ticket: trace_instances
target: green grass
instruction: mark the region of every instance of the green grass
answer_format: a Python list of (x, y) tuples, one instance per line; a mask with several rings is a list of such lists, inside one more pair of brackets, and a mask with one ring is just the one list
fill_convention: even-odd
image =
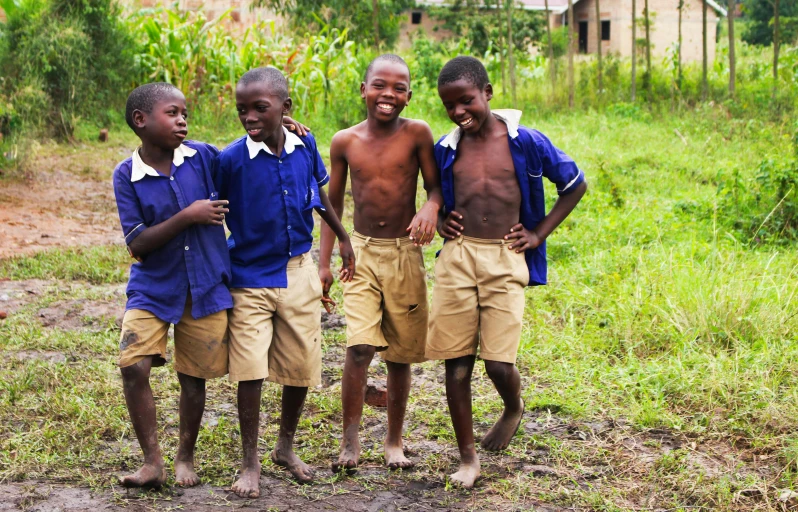
[[(550, 285), (529, 289), (519, 360), (527, 406), (542, 431), (521, 432), (504, 455), (485, 459), (485, 477), (476, 495), (479, 499), (554, 504), (597, 510), (671, 509), (776, 510), (777, 490), (798, 485), (798, 342), (798, 252), (794, 244), (757, 246), (738, 232), (727, 231), (729, 213), (718, 206), (718, 183), (732, 171), (752, 181), (763, 158), (790, 160), (792, 125), (729, 119), (721, 106), (667, 116), (630, 116), (623, 113), (591, 113), (523, 120), (542, 131), (575, 159), (586, 172), (591, 188), (575, 212), (549, 240)], [(36, 310), (64, 297), (93, 297), (91, 290), (48, 293), (0, 324), (0, 350), (12, 353), (22, 350), (55, 350), (82, 357), (62, 363), (3, 358), (0, 369), (0, 479), (56, 478), (105, 487), (109, 474), (137, 464), (140, 454), (126, 416), (115, 360), (118, 331), (78, 332), (44, 328), (37, 323)], [(424, 378), (416, 378), (407, 419), (409, 443), (434, 442), (447, 450), (426, 450), (416, 455), (421, 467), (407, 479), (442, 479), (453, 463), (454, 438), (437, 375), (443, 370), (437, 362), (424, 364)], [(47, 252), (0, 262), (0, 278), (70, 280), (99, 284), (124, 282), (129, 256), (117, 246)], [(222, 380), (209, 385), (209, 410), (219, 422), (203, 427), (198, 448), (201, 477), (216, 485), (229, 485), (239, 460), (239, 437), (234, 412), (234, 387)], [(326, 467), (336, 452), (341, 412), (339, 386), (312, 391), (299, 430), (300, 456), (318, 467)], [(175, 449), (177, 382), (168, 368), (153, 372), (165, 453), (170, 457)], [(498, 398), (479, 363), (474, 380), (474, 424), (482, 434), (502, 409)], [(277, 433), (278, 390), (266, 385), (261, 443), (265, 451)], [(325, 473), (322, 481), (336, 485), (296, 490), (314, 497), (342, 491), (337, 480)], [(310, 119), (324, 155), (335, 128)], [(367, 438), (363, 461), (380, 464), (380, 439)], [(546, 464), (558, 470), (556, 475), (534, 476), (522, 470), (524, 464)], [(725, 453), (729, 458), (721, 470), (701, 461), (704, 453)], [(594, 438), (587, 424), (611, 419), (611, 433)], [(371, 429), (384, 420), (384, 412), (366, 408), (364, 418)], [(386, 484), (378, 477), (357, 478), (362, 488), (379, 490)], [(327, 334), (325, 351), (341, 351), (342, 334)], [(430, 121), (436, 136), (450, 130), (448, 120), (432, 116)], [(740, 489), (764, 488), (768, 498), (740, 498)], [(662, 430), (681, 441), (673, 450), (652, 433)], [(428, 272), (432, 273), (438, 241), (424, 251)], [(229, 140), (238, 135), (233, 125), (216, 140)], [(754, 470), (750, 457), (767, 456)], [(344, 223), (351, 228), (351, 203)], [(281, 474), (267, 463), (265, 471)]]

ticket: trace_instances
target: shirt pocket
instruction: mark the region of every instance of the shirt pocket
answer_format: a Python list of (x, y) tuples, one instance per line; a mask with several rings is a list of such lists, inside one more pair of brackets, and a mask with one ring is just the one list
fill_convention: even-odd
[(314, 210), (312, 209), (319, 208), (324, 209), (324, 207), (320, 200), (319, 188), (318, 184), (315, 180), (311, 179), (305, 198), (305, 206), (303, 210), (304, 211)]

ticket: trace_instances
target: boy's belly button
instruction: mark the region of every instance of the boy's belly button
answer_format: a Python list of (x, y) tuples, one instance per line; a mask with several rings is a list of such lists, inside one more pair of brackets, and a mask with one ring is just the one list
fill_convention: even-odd
[(378, 223), (379, 227), (384, 227), (386, 226), (386, 222), (385, 221), (381, 221)]

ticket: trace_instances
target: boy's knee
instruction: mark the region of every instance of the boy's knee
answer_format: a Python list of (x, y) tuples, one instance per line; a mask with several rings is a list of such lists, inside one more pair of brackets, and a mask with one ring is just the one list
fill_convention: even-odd
[(347, 351), (353, 362), (357, 365), (369, 364), (373, 358), (376, 352), (376, 347), (369, 345), (363, 345), (361, 344), (348, 347)]
[(178, 372), (178, 378), (180, 383), (181, 389), (189, 394), (197, 394), (204, 393), (206, 380), (201, 378), (191, 376), (184, 374)]
[(493, 380), (503, 380), (509, 377), (512, 373), (514, 366), (514, 364), (496, 361), (489, 361), (485, 360), (485, 369), (489, 377)]
[(132, 365), (120, 368), (123, 380), (124, 386), (138, 385), (144, 382), (148, 381), (150, 375), (151, 361), (147, 358), (145, 358)]

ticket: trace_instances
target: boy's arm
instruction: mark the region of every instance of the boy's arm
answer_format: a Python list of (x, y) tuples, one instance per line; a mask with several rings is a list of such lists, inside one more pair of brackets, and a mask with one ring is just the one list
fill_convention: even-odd
[(537, 226), (532, 230), (526, 230), (521, 223), (517, 224), (510, 229), (510, 234), (505, 236), (505, 240), (516, 239), (509, 247), (510, 250), (514, 250), (518, 253), (538, 247), (568, 216), (573, 210), (584, 195), (587, 189), (587, 182), (583, 181), (569, 193), (564, 195), (560, 195), (551, 210)]
[[(335, 234), (328, 236), (328, 250), (325, 267), (320, 266), (319, 274), (322, 281), (323, 293), (322, 302), (328, 313), (335, 304), (329, 296), (329, 292), (332, 282), (332, 277), (330, 271), (330, 265), (331, 245), (335, 235), (339, 241), (339, 250), (342, 261), (342, 266), (339, 272), (339, 279), (344, 282), (351, 281), (355, 272), (355, 257), (349, 236), (338, 217), (324, 189), (320, 188), (318, 196), (324, 208), (315, 208), (324, 222), (323, 226)], [(323, 268), (329, 276), (329, 280), (325, 280), (322, 270)]]
[(415, 245), (429, 244), (433, 240), (436, 229), (438, 214), (443, 204), (443, 200), (440, 183), (440, 179), (434, 155), (434, 139), (429, 125), (423, 121), (418, 123), (417, 138), (417, 147), (419, 163), (421, 170), (424, 188), (427, 193), (427, 201), (415, 215), (407, 229)]
[(194, 224), (223, 225), (224, 214), (229, 211), (225, 206), (229, 202), (225, 200), (198, 200), (165, 221), (145, 229), (127, 245), (133, 257), (141, 258), (163, 246), (187, 228)]
[(562, 222), (573, 210), (584, 195), (587, 189), (587, 183), (582, 172), (570, 157), (555, 146), (551, 142), (546, 136), (539, 132), (533, 130), (530, 134), (529, 144), (533, 144), (542, 164), (542, 174), (551, 181), (557, 185), (559, 197), (550, 211), (533, 230), (528, 230), (520, 223), (512, 227), (505, 239), (516, 239), (508, 248), (519, 253), (539, 246)]

